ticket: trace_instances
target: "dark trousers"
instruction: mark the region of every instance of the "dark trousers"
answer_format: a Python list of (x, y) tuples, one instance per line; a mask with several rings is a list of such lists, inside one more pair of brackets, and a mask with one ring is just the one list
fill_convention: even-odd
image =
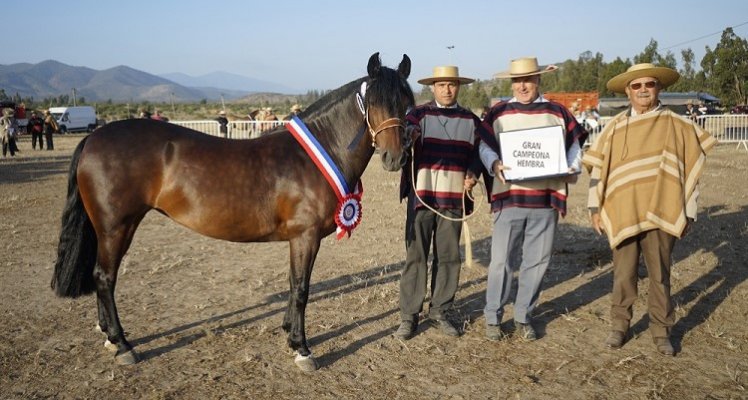
[(45, 132), (45, 134), (47, 145), (47, 150), (52, 150), (54, 149), (53, 140), (53, 133), (51, 132)]
[(9, 150), (11, 156), (14, 156), (17, 149), (16, 145), (15, 144), (15, 139), (11, 136), (6, 137), (2, 142), (2, 153), (5, 158), (7, 154)]
[[(405, 226), (406, 258), (405, 266), (401, 275), (399, 296), (401, 319), (405, 321), (417, 321), (417, 316), (422, 310), (426, 294), (428, 270), (428, 257), (433, 241), (434, 257), (431, 267), (431, 296), (429, 308), (429, 317), (433, 319), (445, 319), (447, 310), (452, 306), (458, 285), (461, 265), (459, 243), (462, 223), (447, 220), (424, 208), (413, 210), (413, 199), (409, 197), (409, 203)], [(461, 217), (461, 210), (440, 210), (440, 212), (451, 217)]]
[(676, 238), (662, 230), (656, 229), (641, 233), (625, 240), (613, 250), (614, 273), (611, 311), (612, 329), (626, 332), (629, 328), (632, 317), (633, 304), (638, 295), (638, 280), (637, 271), (639, 263), (639, 255), (642, 254), (647, 268), (649, 281), (648, 298), (648, 307), (650, 323), (650, 331), (653, 337), (668, 337), (675, 318), (671, 298), (670, 276), (671, 260), (671, 255)]
[(32, 139), (32, 149), (36, 149), (37, 139), (39, 144), (39, 148), (41, 151), (44, 147), (43, 142), (43, 136), (42, 132), (36, 132), (32, 131), (31, 133)]

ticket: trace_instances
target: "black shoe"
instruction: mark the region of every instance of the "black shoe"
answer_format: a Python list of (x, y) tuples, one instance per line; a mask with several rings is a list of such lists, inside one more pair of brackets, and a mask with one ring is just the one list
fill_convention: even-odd
[(516, 333), (523, 339), (527, 341), (533, 341), (537, 339), (537, 335), (535, 330), (530, 323), (515, 323), (516, 329)]
[(417, 322), (411, 321), (402, 321), (399, 327), (393, 335), (397, 338), (404, 340), (407, 340), (413, 337), (416, 331), (417, 327)]
[(435, 327), (440, 329), (441, 333), (442, 333), (448, 336), (455, 337), (459, 337), (460, 333), (458, 329), (447, 319), (431, 319), (431, 326)]

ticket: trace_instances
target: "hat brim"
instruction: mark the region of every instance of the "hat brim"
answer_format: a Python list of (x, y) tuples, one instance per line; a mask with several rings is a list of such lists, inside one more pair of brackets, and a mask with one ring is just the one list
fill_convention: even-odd
[(666, 88), (674, 83), (680, 78), (680, 74), (675, 70), (665, 67), (653, 67), (655, 68), (650, 68), (626, 72), (618, 75), (614, 77), (607, 82), (606, 87), (610, 90), (617, 93), (625, 93), (626, 86), (633, 80), (645, 77), (652, 77), (658, 80), (662, 88)]
[(458, 82), (462, 84), (466, 84), (473, 83), (475, 80), (471, 78), (461, 77), (431, 77), (427, 78), (424, 78), (417, 81), (419, 84), (426, 85), (431, 85), (436, 82), (445, 81), (454, 81)]
[(537, 71), (532, 72), (528, 73), (517, 74), (513, 74), (509, 71), (504, 71), (494, 74), (494, 79), (507, 79), (523, 77), (544, 74), (544, 73), (553, 72), (559, 69), (559, 67), (555, 65), (550, 65)]

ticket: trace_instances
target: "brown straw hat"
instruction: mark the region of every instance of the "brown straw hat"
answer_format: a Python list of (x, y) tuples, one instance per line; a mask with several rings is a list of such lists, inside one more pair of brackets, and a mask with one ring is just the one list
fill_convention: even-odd
[(677, 71), (666, 67), (658, 67), (650, 63), (641, 63), (632, 66), (625, 72), (614, 77), (608, 81), (606, 85), (609, 90), (619, 93), (625, 93), (626, 86), (633, 80), (644, 77), (652, 77), (658, 80), (662, 88), (666, 88), (674, 83), (679, 79), (680, 75)]
[(460, 77), (458, 67), (454, 66), (438, 66), (433, 68), (433, 76), (425, 78), (418, 80), (419, 84), (427, 85), (431, 85), (439, 81), (456, 81), (462, 84), (468, 84), (474, 82), (474, 79), (465, 77)]
[(498, 73), (494, 75), (494, 78), (499, 79), (522, 77), (537, 75), (555, 71), (559, 68), (555, 65), (549, 65), (544, 68), (540, 68), (536, 57), (525, 57), (511, 60), (509, 70)]

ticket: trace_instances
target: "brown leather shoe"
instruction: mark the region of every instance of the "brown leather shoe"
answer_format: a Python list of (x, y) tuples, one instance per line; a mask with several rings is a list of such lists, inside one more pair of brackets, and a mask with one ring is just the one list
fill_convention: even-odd
[(612, 348), (616, 349), (620, 348), (624, 344), (625, 338), (625, 332), (620, 331), (616, 330), (612, 330), (607, 337), (604, 342), (606, 346)]
[(658, 337), (653, 339), (656, 346), (658, 352), (663, 355), (669, 356), (673, 356), (675, 353), (674, 349), (668, 337)]

